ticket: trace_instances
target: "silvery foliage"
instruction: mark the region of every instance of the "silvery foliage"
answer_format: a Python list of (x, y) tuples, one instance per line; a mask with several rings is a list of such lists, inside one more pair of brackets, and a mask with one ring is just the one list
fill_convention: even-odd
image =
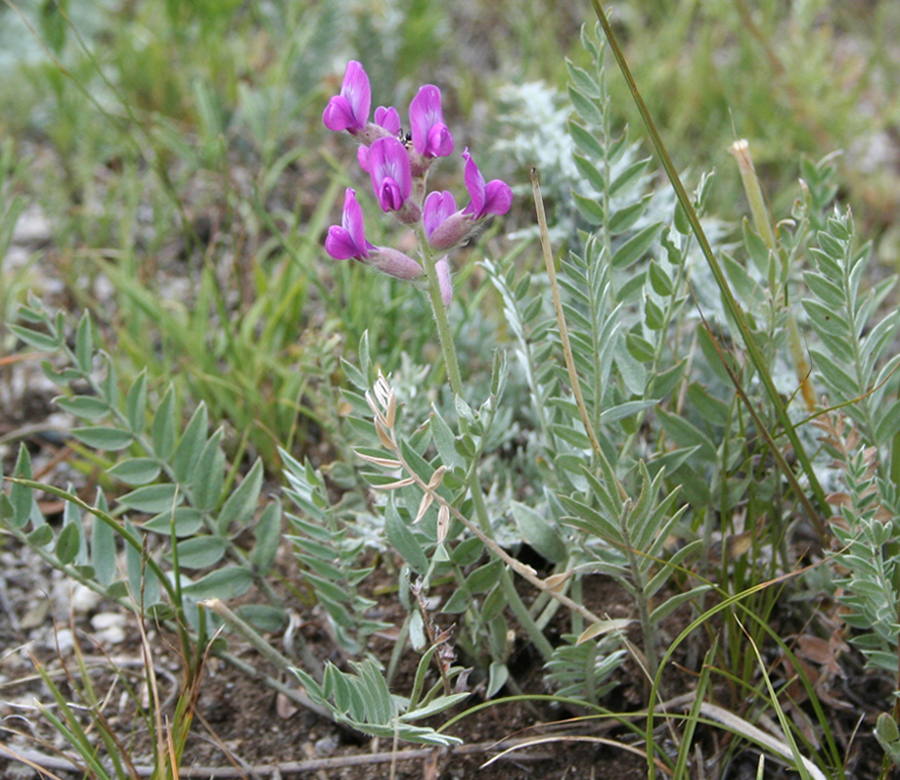
[[(837, 210), (820, 222), (810, 254), (814, 266), (803, 275), (809, 295), (801, 301), (810, 325), (820, 342), (809, 351), (818, 378), (827, 390), (829, 404), (841, 408), (816, 424), (823, 444), (845, 488), (832, 493), (831, 501), (838, 511), (829, 524), (836, 537), (835, 586), (841, 588), (840, 602), (848, 609), (842, 616), (845, 622), (860, 631), (850, 640), (862, 650), (870, 664), (896, 674), (900, 620), (898, 615), (900, 559), (896, 541), (900, 533), (900, 406), (897, 402), (899, 355), (889, 356), (894, 349), (900, 314), (894, 307), (884, 313), (884, 302), (896, 283), (896, 274), (865, 290), (865, 272), (872, 253), (871, 245), (856, 246), (855, 226), (850, 212)], [(808, 175), (814, 179), (816, 172), (810, 168)]]

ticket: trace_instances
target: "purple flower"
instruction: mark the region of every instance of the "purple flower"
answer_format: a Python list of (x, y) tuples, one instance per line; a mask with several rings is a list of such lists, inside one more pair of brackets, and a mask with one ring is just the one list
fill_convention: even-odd
[[(325, 243), (326, 250), (331, 257), (338, 260), (349, 259), (358, 260), (396, 278), (404, 280), (415, 280), (422, 276), (423, 270), (416, 261), (399, 251), (388, 247), (376, 247), (365, 239), (363, 213), (352, 188), (347, 188), (345, 196), (341, 226), (334, 225), (329, 228)], [(449, 269), (447, 269), (447, 284), (449, 284)]]
[(351, 188), (347, 188), (345, 196), (341, 226), (334, 225), (329, 228), (325, 243), (325, 248), (329, 255), (335, 259), (354, 259), (365, 260), (375, 247), (365, 239), (362, 209), (356, 199), (356, 192)]
[(453, 150), (453, 140), (449, 130), (443, 121), (440, 90), (434, 85), (425, 85), (420, 88), (409, 109), (412, 140), (415, 151), (422, 157), (429, 158), (449, 156)]
[(400, 211), (411, 194), (412, 186), (409, 157), (403, 144), (395, 138), (385, 137), (375, 140), (369, 149), (368, 164), (374, 189), (383, 211)]
[(323, 121), (326, 127), (335, 132), (346, 130), (354, 135), (364, 133), (366, 129), (371, 105), (371, 91), (369, 79), (362, 66), (358, 61), (350, 61), (347, 66), (340, 94), (331, 98), (323, 114)]
[(486, 184), (483, 177), (466, 149), (463, 156), (466, 161), (465, 172), (465, 182), (470, 195), (471, 201), (465, 209), (457, 211), (454, 197), (448, 192), (432, 192), (425, 201), (423, 213), (423, 222), (428, 242), (431, 247), (440, 250), (450, 249), (464, 240), (476, 223), (491, 215), (501, 215), (509, 211), (512, 201), (512, 193), (510, 187), (500, 180), (494, 180)]
[(423, 223), (427, 238), (431, 239), (433, 233), (449, 218), (457, 211), (455, 200), (451, 192), (446, 191), (442, 192), (432, 191), (425, 200), (423, 215)]
[(502, 215), (507, 213), (511, 207), (512, 201), (512, 192), (510, 187), (498, 178), (485, 184), (484, 178), (466, 148), (462, 155), (466, 161), (464, 178), (471, 200), (470, 204), (463, 210), (463, 214), (471, 216), (473, 220), (480, 220), (489, 215)]

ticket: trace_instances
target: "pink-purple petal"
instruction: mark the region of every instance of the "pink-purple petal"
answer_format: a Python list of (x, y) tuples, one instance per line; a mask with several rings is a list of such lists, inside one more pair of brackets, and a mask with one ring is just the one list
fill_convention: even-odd
[(477, 166), (466, 148), (462, 155), (466, 161), (464, 175), (465, 184), (470, 196), (471, 201), (469, 205), (464, 209), (464, 213), (469, 214), (480, 215), (484, 205), (485, 197), (485, 181)]
[(357, 121), (357, 129), (364, 130), (368, 121), (371, 105), (371, 91), (369, 79), (362, 65), (358, 61), (352, 60), (348, 63), (340, 94), (347, 99), (353, 109), (354, 116)]
[(442, 123), (438, 123), (431, 127), (428, 133), (426, 146), (424, 154), (430, 157), (445, 157), (453, 153), (454, 143), (452, 137), (448, 128)]
[(337, 225), (332, 225), (329, 229), (325, 241), (325, 248), (328, 254), (333, 258), (339, 260), (349, 259), (357, 256), (357, 247), (347, 230)]
[(362, 145), (360, 145), (357, 150), (357, 155), (359, 164), (362, 170), (366, 173), (370, 173), (369, 158), (369, 147)]
[(502, 215), (507, 213), (510, 209), (512, 204), (513, 196), (511, 188), (506, 183), (499, 179), (495, 179), (488, 183), (485, 188), (485, 199), (479, 216), (490, 214), (495, 215)]
[(388, 131), (392, 135), (396, 135), (400, 132), (401, 124), (398, 112), (394, 107), (387, 107), (379, 106), (375, 111), (374, 119), (376, 124)]
[(411, 193), (412, 185), (409, 157), (404, 145), (397, 138), (385, 137), (373, 142), (369, 150), (368, 163), (374, 190), (384, 211), (399, 210)]
[(343, 131), (355, 126), (355, 119), (352, 108), (346, 98), (339, 95), (332, 97), (329, 101), (323, 114), (323, 122), (328, 129), (337, 132)]
[(355, 197), (355, 191), (351, 188), (347, 188), (345, 195), (341, 226), (334, 225), (329, 228), (325, 243), (325, 248), (329, 255), (336, 259), (363, 258), (367, 257), (372, 246), (365, 238), (364, 231), (364, 224), (362, 210)]
[[(435, 85), (423, 85), (410, 103), (410, 122), (413, 145), (417, 153), (423, 156), (441, 156), (441, 153), (433, 150), (446, 148), (448, 139), (452, 151), (452, 140), (443, 122), (440, 91)], [(446, 139), (432, 139), (431, 132), (438, 125), (443, 126), (446, 133)]]
[(366, 242), (364, 230), (364, 221), (361, 207), (356, 199), (355, 192), (352, 188), (348, 188), (345, 194), (345, 201), (342, 216), (342, 225), (347, 231), (358, 248), (360, 256), (365, 256), (366, 252)]
[(402, 208), (404, 201), (399, 184), (393, 178), (387, 177), (382, 180), (380, 188), (376, 193), (379, 201), (384, 211), (397, 211)]
[(427, 197), (424, 205), (423, 222), (427, 237), (431, 237), (432, 233), (456, 211), (455, 197), (448, 191), (441, 192), (433, 191)]
[(371, 106), (371, 91), (368, 77), (359, 61), (350, 61), (347, 66), (339, 95), (331, 98), (323, 114), (323, 122), (329, 129), (338, 132), (346, 129), (353, 134), (365, 131)]

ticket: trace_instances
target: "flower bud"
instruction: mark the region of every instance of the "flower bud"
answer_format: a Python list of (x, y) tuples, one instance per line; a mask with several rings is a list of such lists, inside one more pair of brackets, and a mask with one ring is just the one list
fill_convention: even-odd
[(463, 241), (472, 229), (472, 219), (461, 212), (455, 212), (435, 228), (428, 238), (428, 242), (431, 247), (438, 250), (447, 250), (457, 245)]
[(417, 262), (405, 254), (395, 249), (387, 247), (378, 247), (370, 251), (366, 263), (382, 272), (399, 279), (409, 281), (417, 279), (423, 275), (423, 269)]

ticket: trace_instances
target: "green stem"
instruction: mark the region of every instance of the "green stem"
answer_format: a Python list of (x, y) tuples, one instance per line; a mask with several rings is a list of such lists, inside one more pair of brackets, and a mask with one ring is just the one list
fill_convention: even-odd
[(463, 384), (448, 314), (441, 292), (436, 267), (436, 259), (428, 247), (427, 239), (423, 231), (420, 229), (416, 231), (421, 249), (420, 254), (423, 260), (430, 299), (438, 332), (439, 340), (451, 390), (455, 396), (463, 396)]
[[(449, 382), (453, 395), (463, 398), (463, 384), (448, 314), (441, 292), (436, 267), (436, 259), (430, 250), (424, 232), (420, 227), (417, 232), (429, 293)], [(552, 646), (537, 624), (518, 593), (508, 569), (504, 569), (500, 578), (500, 584), (507, 602), (521, 627), (544, 658), (549, 660), (553, 652)], [(479, 527), (486, 537), (493, 539), (493, 534), (481, 487), (477, 464), (473, 462), (473, 467), (469, 470), (468, 485)], [(460, 426), (464, 433), (468, 431), (468, 423), (460, 418)]]

